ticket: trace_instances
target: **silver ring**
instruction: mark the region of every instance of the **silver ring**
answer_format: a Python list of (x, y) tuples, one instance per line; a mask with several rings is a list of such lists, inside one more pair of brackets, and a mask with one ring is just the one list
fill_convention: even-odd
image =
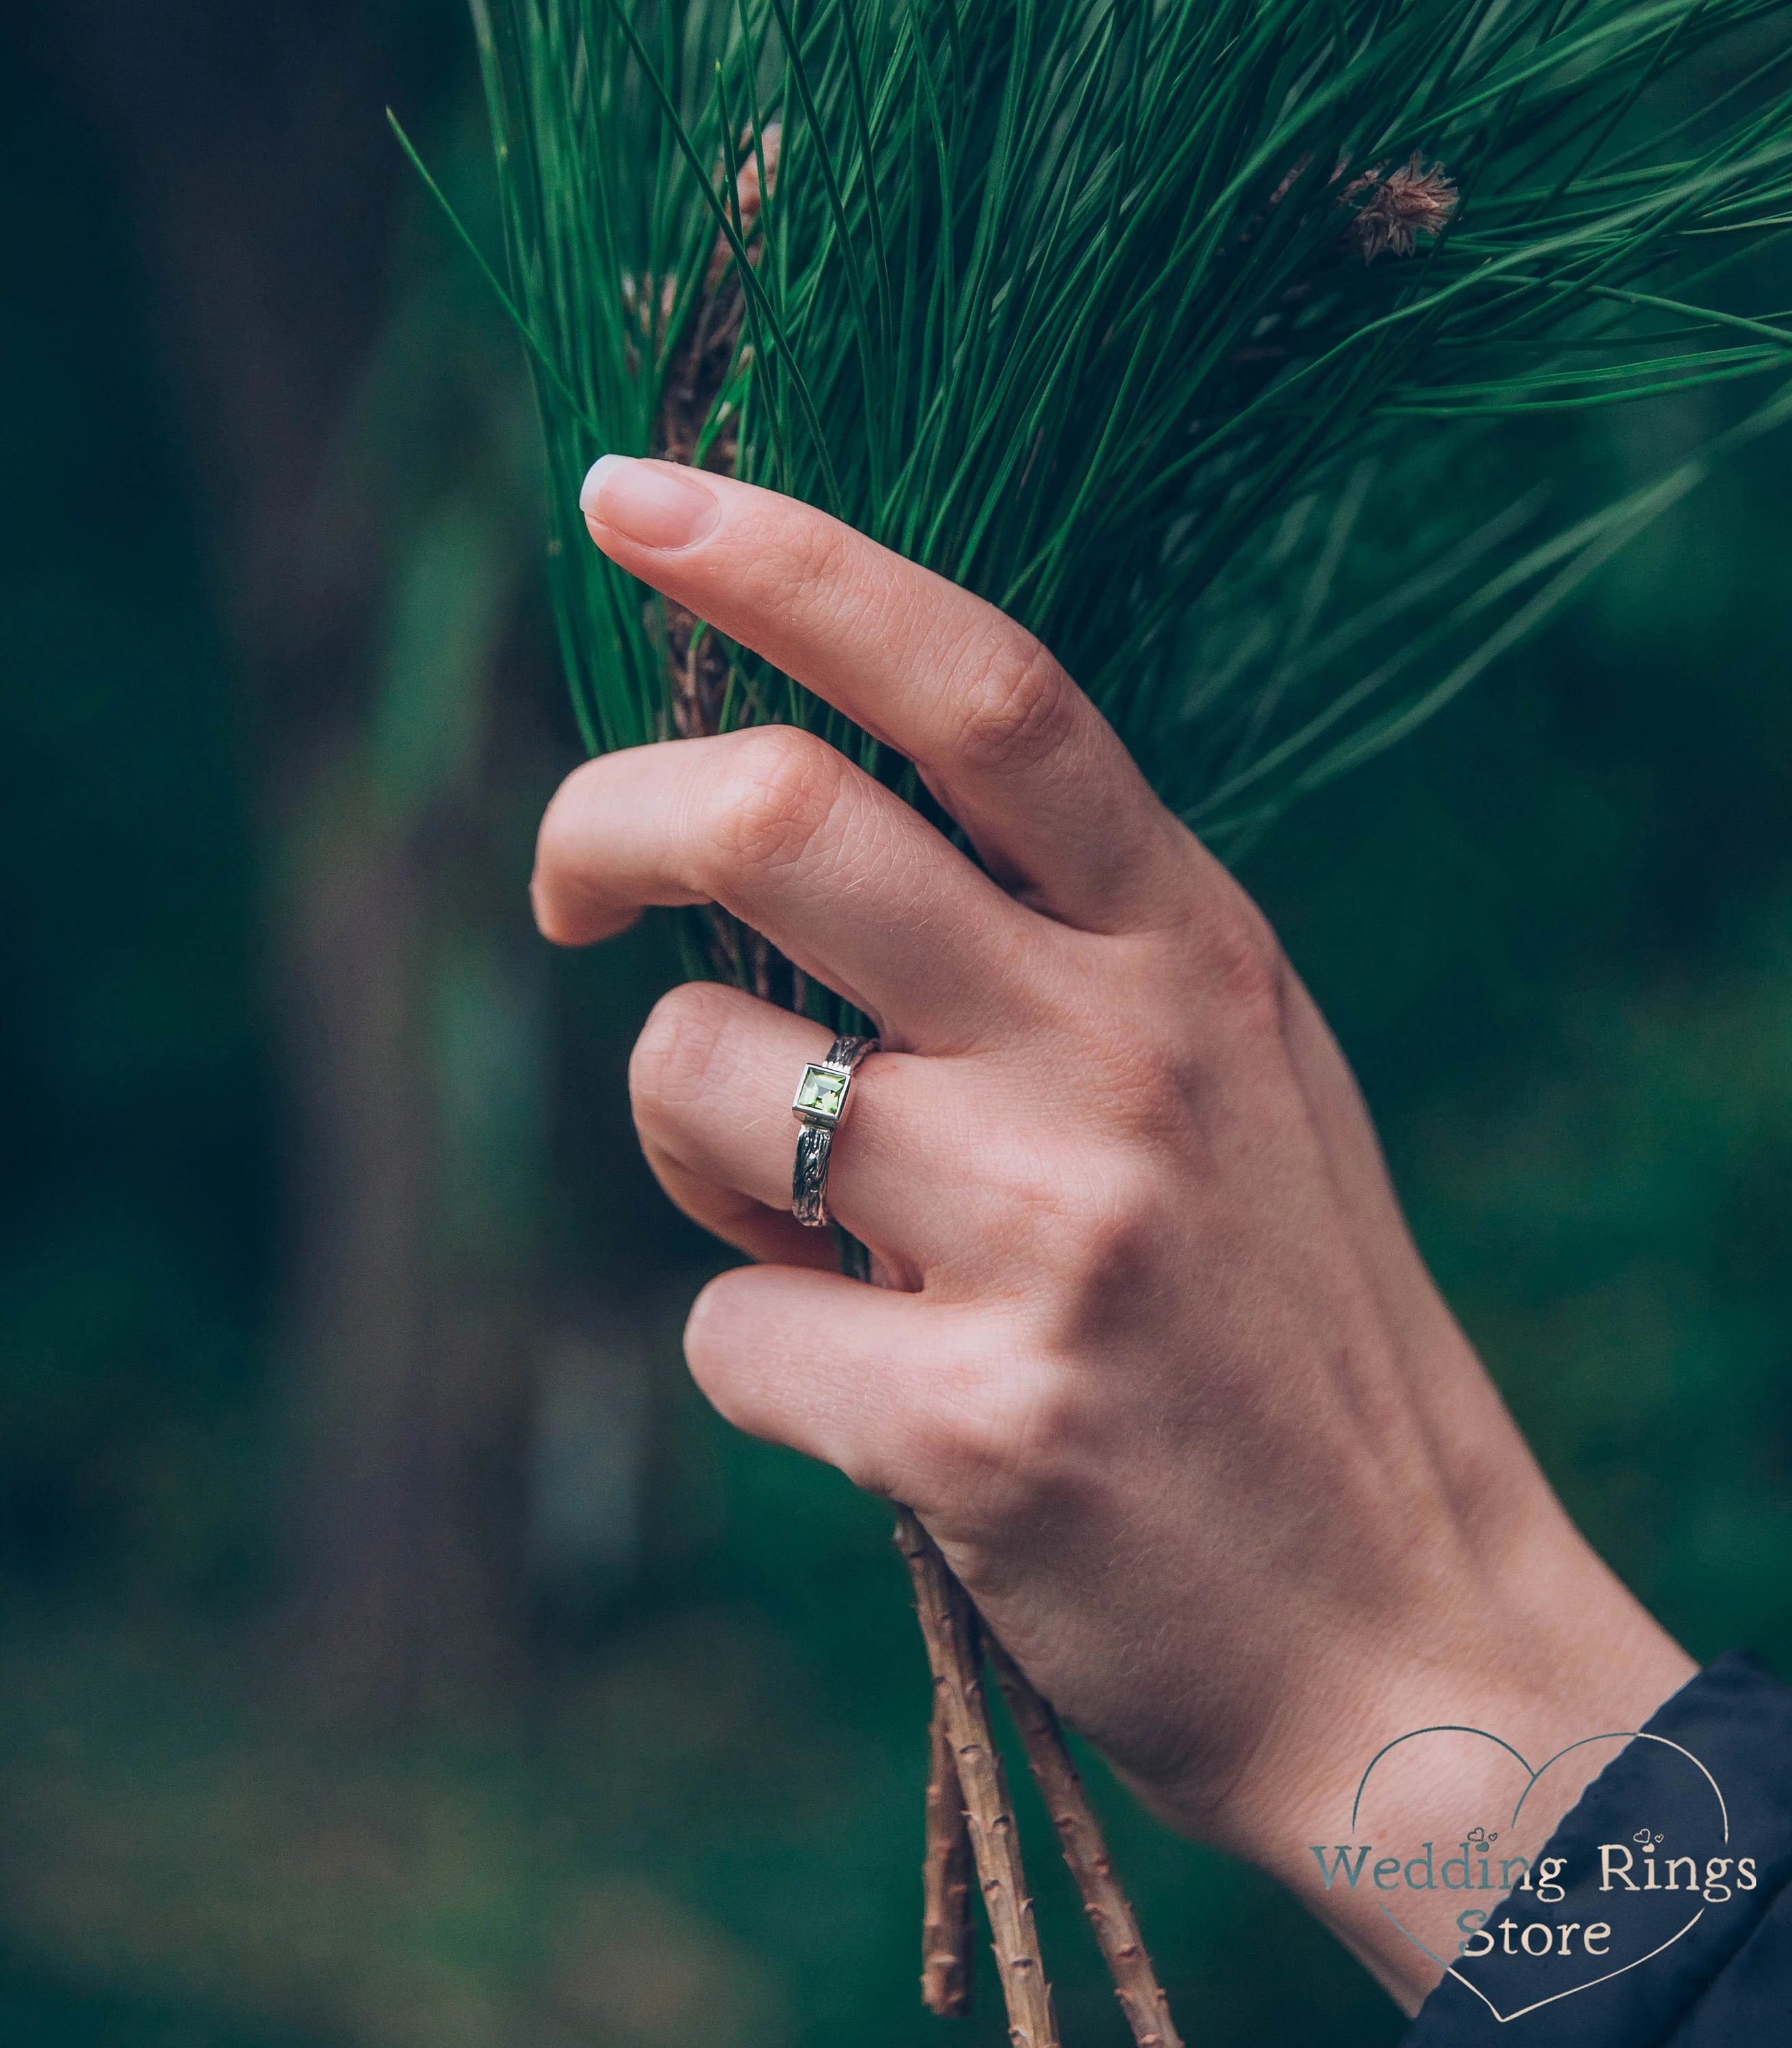
[(793, 1113), (803, 1127), (798, 1140), (793, 1177), (792, 1210), (800, 1224), (818, 1228), (831, 1221), (825, 1203), (832, 1139), (848, 1108), (854, 1071), (867, 1055), (878, 1049), (878, 1040), (870, 1037), (842, 1036), (836, 1038), (823, 1061), (806, 1065), (792, 1104)]

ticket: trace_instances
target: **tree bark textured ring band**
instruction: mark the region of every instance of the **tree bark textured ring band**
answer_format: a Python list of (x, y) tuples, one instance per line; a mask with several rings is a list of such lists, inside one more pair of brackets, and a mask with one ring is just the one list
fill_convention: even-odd
[(792, 1104), (793, 1113), (803, 1127), (798, 1140), (793, 1177), (792, 1210), (799, 1223), (817, 1228), (831, 1221), (826, 1205), (827, 1181), (832, 1138), (847, 1109), (854, 1070), (867, 1055), (878, 1049), (878, 1040), (870, 1037), (842, 1036), (836, 1038), (823, 1061), (806, 1065)]

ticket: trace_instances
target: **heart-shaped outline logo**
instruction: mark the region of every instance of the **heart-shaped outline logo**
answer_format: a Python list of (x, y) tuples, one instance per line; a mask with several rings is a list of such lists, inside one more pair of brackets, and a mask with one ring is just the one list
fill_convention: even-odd
[[(1548, 1770), (1575, 1750), (1597, 1742), (1649, 1740), (1674, 1751), (1693, 1763), (1708, 1782), (1716, 1802), (1725, 1845), (1730, 1833), (1727, 1805), (1714, 1778), (1700, 1759), (1677, 1743), (1645, 1731), (1617, 1731), (1584, 1738), (1562, 1748), (1534, 1769), (1515, 1747), (1488, 1731), (1466, 1724), (1439, 1724), (1406, 1732), (1382, 1747), (1366, 1767), (1352, 1808), (1351, 1831), (1354, 1837), (1364, 1791), (1378, 1763), (1398, 1746), (1424, 1735), (1457, 1733), (1477, 1736), (1506, 1751), (1528, 1775), (1527, 1782), (1513, 1811), (1507, 1829), (1514, 1829), (1533, 1788)], [(1406, 1929), (1383, 1904), (1379, 1909), (1402, 1935), (1480, 2000), (1498, 2023), (1503, 2024), (1623, 1975), (1662, 1954), (1684, 1937), (1704, 1917), (1704, 1905), (1680, 1930), (1643, 1956), (1511, 2012), (1502, 2013), (1485, 1992)]]

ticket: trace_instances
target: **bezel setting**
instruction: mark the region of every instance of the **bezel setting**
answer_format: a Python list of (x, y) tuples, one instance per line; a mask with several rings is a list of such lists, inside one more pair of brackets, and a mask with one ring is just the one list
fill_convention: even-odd
[(814, 1128), (832, 1129), (838, 1125), (844, 1111), (852, 1078), (851, 1070), (824, 1061), (806, 1064), (792, 1103), (793, 1114), (805, 1124)]

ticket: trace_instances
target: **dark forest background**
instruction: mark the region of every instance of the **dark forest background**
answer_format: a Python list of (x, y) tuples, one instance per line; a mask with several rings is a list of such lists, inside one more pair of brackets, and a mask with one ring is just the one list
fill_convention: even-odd
[[(913, 1998), (925, 1679), (884, 1513), (830, 1473), (731, 1436), (690, 1393), (677, 1356), (682, 1309), (715, 1255), (654, 1192), (630, 1138), (622, 1076), (630, 1038), (672, 961), (654, 931), (591, 956), (551, 957), (528, 923), (524, 890), (539, 808), (576, 755), (544, 623), (534, 431), (514, 347), (396, 156), (382, 110), (397, 106), (490, 246), (493, 203), (466, 23), (452, 6), (64, 0), (0, 31), (0, 2034), (47, 2048), (989, 2048), (1004, 2037), (992, 1984), (968, 2027), (929, 2021)], [(1792, 446), (1782, 436), (1727, 469), (1605, 572), (1592, 597), (1416, 740), (1291, 818), (1247, 871), (1363, 1075), (1422, 1243), (1567, 1499), (1603, 1550), (1697, 1654), (1744, 1644), (1792, 1671)], [(1253, 1875), (1156, 1829), (1093, 1774), (1190, 2041), (1391, 2042), (1398, 2021), (1357, 1968)], [(1722, 393), (1600, 416), (1552, 441), (1565, 475), (1614, 489), (1696, 444), (1732, 409)], [(1124, 2041), (1061, 1872), (1036, 1857), (1035, 1885), (1074, 2048)]]

